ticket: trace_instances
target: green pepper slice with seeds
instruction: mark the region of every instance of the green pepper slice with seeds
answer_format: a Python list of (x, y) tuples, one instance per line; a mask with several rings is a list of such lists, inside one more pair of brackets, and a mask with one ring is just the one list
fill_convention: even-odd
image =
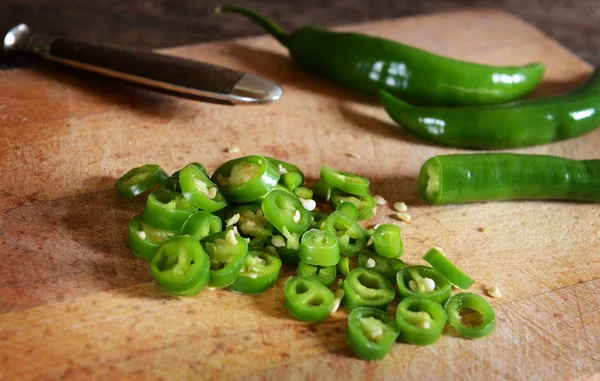
[(342, 286), (345, 293), (342, 302), (345, 307), (350, 311), (360, 307), (369, 307), (379, 309), (385, 311), (390, 303), (395, 297), (395, 292), (391, 283), (382, 275), (373, 271), (363, 268), (356, 268), (350, 272), (343, 282)]
[(375, 215), (377, 211), (377, 206), (372, 196), (368, 194), (359, 196), (346, 193), (336, 188), (332, 188), (331, 193), (331, 203), (335, 208), (339, 207), (343, 203), (349, 202), (354, 204), (358, 209), (358, 213), (357, 220), (362, 221), (367, 219)]
[[(179, 177), (181, 169), (172, 174), (169, 178), (164, 181), (159, 185), (159, 189), (164, 190), (169, 190), (177, 192), (181, 192), (180, 182), (179, 181)], [(207, 176), (206, 168), (202, 164), (197, 162), (189, 163), (195, 166)]]
[(248, 253), (248, 242), (243, 238), (232, 230), (217, 233), (206, 237), (201, 240), (201, 243), (210, 258), (210, 276), (209, 287), (219, 288), (228, 286), (234, 283), (246, 261)]
[(286, 282), (284, 288), (284, 296), (285, 306), (289, 313), (296, 319), (307, 322), (317, 322), (325, 320), (329, 315), (335, 303), (335, 297), (332, 291), (330, 290), (316, 279), (312, 277), (295, 276), (289, 278)]
[(222, 222), (220, 218), (206, 211), (198, 211), (188, 217), (188, 218), (181, 228), (181, 235), (189, 235), (199, 240), (203, 239), (205, 237), (222, 231)]
[[(249, 246), (252, 247), (264, 243), (270, 237), (274, 230), (273, 226), (264, 215), (260, 205), (256, 204), (247, 204), (234, 207), (228, 212), (226, 220), (227, 223), (231, 224), (232, 218), (237, 221), (232, 224), (237, 226), (239, 232), (242, 237), (250, 238)], [(235, 216), (239, 214), (239, 218)]]
[(450, 296), (452, 289), (451, 285), (438, 271), (431, 267), (418, 265), (407, 267), (398, 272), (396, 281), (399, 292), (402, 298), (413, 296), (420, 296), (434, 301), (443, 305)]
[(381, 256), (373, 252), (367, 251), (362, 251), (358, 257), (358, 267), (366, 268), (370, 270), (378, 273), (384, 276), (391, 284), (395, 283), (398, 272), (405, 268), (406, 266), (399, 258), (389, 258)]
[[(487, 336), (491, 334), (495, 327), (495, 313), (493, 309), (487, 301), (479, 295), (468, 292), (463, 292), (453, 295), (447, 302), (445, 308), (448, 319), (448, 323), (458, 331), (464, 337), (473, 339)], [(475, 312), (479, 314), (480, 320), (475, 326), (467, 326), (463, 321), (463, 314), (467, 309)]]
[(228, 203), (219, 189), (200, 168), (192, 163), (181, 170), (179, 177), (180, 186), (183, 196), (193, 204), (199, 208), (212, 213), (217, 211), (226, 207)]
[(368, 179), (354, 173), (341, 171), (328, 167), (322, 165), (320, 174), (323, 181), (324, 181), (332, 187), (339, 189), (344, 192), (349, 194), (363, 196), (369, 195), (369, 187), (370, 183)]
[(400, 332), (392, 317), (388, 316), (385, 312), (378, 309), (365, 307), (355, 309), (350, 312), (347, 325), (346, 338), (348, 344), (355, 354), (360, 358), (366, 360), (378, 360), (384, 358), (391, 350)]
[(128, 246), (135, 255), (147, 260), (151, 259), (158, 248), (163, 242), (172, 237), (178, 235), (178, 231), (170, 231), (154, 227), (143, 220), (141, 214), (135, 216), (129, 221), (128, 240)]
[(121, 195), (126, 198), (132, 198), (151, 189), (169, 178), (165, 171), (158, 165), (154, 164), (148, 164), (131, 169), (117, 180), (114, 186)]
[(354, 203), (350, 202), (342, 202), (336, 207), (336, 211), (343, 213), (347, 215), (357, 221), (359, 212), (357, 207)]
[(211, 178), (218, 186), (221, 191), (228, 201), (235, 203), (244, 203), (253, 201), (268, 193), (278, 182), (280, 178), (280, 174), (275, 166), (262, 156), (256, 155), (252, 155), (231, 160), (221, 165), (213, 174)]
[(376, 228), (372, 237), (373, 239), (373, 247), (376, 253), (387, 258), (396, 258), (401, 256), (403, 252), (403, 244), (401, 236), (401, 229), (397, 225), (391, 224), (381, 224)]
[(175, 231), (179, 231), (190, 215), (199, 210), (180, 194), (178, 193), (166, 190), (156, 190), (149, 194), (142, 216), (145, 222), (158, 228)]
[(250, 250), (245, 262), (240, 271), (239, 275), (233, 284), (227, 286), (230, 290), (244, 294), (258, 294), (263, 292), (272, 287), (277, 281), (282, 264), (282, 262), (277, 256), (262, 250)]
[(356, 256), (365, 247), (367, 240), (365, 232), (354, 219), (343, 213), (335, 211), (325, 219), (323, 230), (332, 234), (337, 237), (341, 254), (348, 256)]
[(310, 229), (303, 234), (301, 238), (299, 250), (299, 258), (304, 262), (310, 265), (323, 267), (334, 266), (340, 261), (340, 252), (337, 237), (332, 233), (316, 229)]
[(311, 214), (303, 206), (299, 199), (294, 194), (279, 190), (272, 190), (265, 198), (261, 204), (262, 211), (269, 222), (280, 232), (285, 233), (284, 229), (291, 233), (300, 235), (308, 229), (311, 223)]
[(300, 276), (311, 276), (315, 278), (324, 285), (328, 287), (333, 283), (336, 277), (337, 273), (335, 265), (323, 267), (324, 266), (317, 266), (308, 264), (301, 260), (299, 260), (297, 268), (297, 274)]
[(404, 299), (399, 303), (396, 314), (396, 324), (400, 331), (400, 339), (406, 343), (420, 345), (427, 345), (432, 344), (438, 340), (441, 336), (447, 319), (446, 313), (442, 305), (429, 299), (416, 296), (411, 296)]
[(169, 294), (180, 296), (192, 296), (197, 294), (205, 288), (209, 280), (209, 257), (200, 244), (198, 240), (190, 236), (175, 236), (162, 243), (156, 251), (149, 263), (149, 270), (159, 285)]

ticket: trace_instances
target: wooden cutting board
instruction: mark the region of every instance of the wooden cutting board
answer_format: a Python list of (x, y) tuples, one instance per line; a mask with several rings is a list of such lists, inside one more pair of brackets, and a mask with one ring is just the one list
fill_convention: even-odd
[[(281, 46), (268, 36), (165, 50), (170, 54), (205, 60), (261, 75), (283, 85), (284, 97), (272, 105), (231, 107), (182, 100), (99, 81), (88, 81), (65, 72), (43, 68), (0, 71), (0, 380), (57, 379), (359, 379), (582, 379), (600, 372), (600, 209), (597, 204), (546, 202), (513, 202), (433, 207), (424, 205), (416, 194), (416, 178), (420, 165), (431, 155), (463, 151), (431, 145), (398, 129), (375, 101), (297, 69)], [(192, 161), (201, 161), (211, 170), (230, 158), (251, 154), (269, 155), (298, 164), (314, 182), (322, 164), (366, 175), (372, 180), (372, 191), (390, 201), (365, 226), (394, 221), (390, 203), (407, 201), (412, 222), (402, 223), (406, 263), (419, 265), (425, 250), (434, 245), (444, 248), (450, 259), (477, 280), (472, 290), (483, 295), (485, 286), (498, 285), (504, 297), (490, 301), (497, 313), (497, 328), (491, 337), (473, 341), (446, 334), (434, 345), (422, 347), (398, 343), (383, 362), (366, 362), (356, 359), (345, 343), (346, 311), (340, 311), (323, 323), (310, 325), (291, 319), (283, 306), (282, 283), (294, 270), (284, 270), (275, 288), (259, 296), (237, 295), (226, 290), (206, 291), (194, 298), (169, 298), (152, 281), (144, 261), (133, 256), (126, 246), (127, 220), (143, 210), (143, 201), (124, 201), (112, 188), (116, 179), (132, 167), (151, 162), (173, 171)], [(533, 97), (566, 92), (585, 80), (592, 68), (530, 25), (502, 11), (466, 11), (370, 23), (339, 28), (395, 39), (448, 56), (490, 64), (523, 64), (539, 60), (548, 65), (544, 81)], [(553, 154), (579, 159), (599, 157), (600, 129), (580, 138), (514, 152)], [(225, 153), (232, 146), (241, 147), (241, 153)]]

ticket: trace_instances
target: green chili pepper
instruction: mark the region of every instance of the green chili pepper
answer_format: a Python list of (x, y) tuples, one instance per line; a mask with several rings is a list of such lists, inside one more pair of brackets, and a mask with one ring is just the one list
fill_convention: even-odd
[(310, 225), (311, 221), (311, 215), (302, 205), (299, 199), (293, 194), (278, 190), (272, 190), (263, 201), (261, 205), (264, 214), (268, 221), (280, 232), (284, 233), (284, 227), (288, 232), (300, 235), (306, 231)]
[[(268, 161), (275, 166), (281, 176), (290, 173), (294, 173), (300, 175), (300, 180), (297, 186), (301, 186), (304, 181), (304, 175), (302, 171), (296, 166), (287, 162), (273, 158), (264, 156)], [(293, 176), (297, 179), (299, 177)], [(280, 181), (281, 183), (281, 178)], [(294, 189), (289, 189), (292, 190)]]
[(330, 286), (335, 279), (337, 274), (335, 265), (323, 267), (324, 266), (317, 266), (308, 264), (299, 260), (297, 268), (297, 274), (300, 276), (311, 276), (315, 278), (325, 286)]
[(342, 202), (336, 207), (336, 211), (343, 213), (347, 215), (357, 221), (359, 212), (357, 207), (354, 203), (350, 202)]
[(316, 27), (307, 26), (290, 33), (284, 31), (272, 21), (252, 10), (244, 7), (226, 5), (216, 9), (220, 12), (231, 12), (243, 15), (263, 28), (281, 43), (288, 48), (294, 61), (306, 70), (326, 77), (351, 88), (371, 94), (377, 94), (378, 89), (384, 89), (401, 98), (422, 103), (457, 105), (504, 103), (521, 98), (535, 88), (540, 81), (544, 72), (544, 64), (536, 63), (524, 66), (491, 66), (450, 59), (417, 48), (381, 38), (355, 33), (339, 33)]
[(399, 292), (402, 298), (406, 298), (410, 296), (420, 296), (431, 300), (441, 304), (445, 303), (450, 296), (452, 289), (451, 285), (438, 271), (433, 268), (425, 266), (411, 266), (405, 268), (398, 272), (396, 281)]
[(226, 221), (231, 221), (234, 216), (239, 215), (239, 219), (234, 225), (238, 227), (239, 232), (242, 237), (247, 237), (251, 239), (249, 243), (250, 247), (263, 243), (267, 240), (274, 231), (274, 227), (266, 218), (263, 213), (260, 205), (256, 204), (246, 204), (232, 208), (228, 213)]
[(350, 311), (360, 307), (370, 307), (379, 309), (385, 311), (390, 303), (395, 297), (395, 293), (392, 286), (385, 277), (378, 273), (364, 268), (356, 268), (350, 272), (343, 282), (342, 286), (345, 294), (342, 301), (345, 307)]
[[(177, 192), (181, 192), (180, 182), (179, 181), (179, 177), (181, 170), (177, 170), (179, 171), (174, 172), (171, 176), (160, 184), (159, 189), (164, 190), (169, 190)], [(190, 164), (195, 166), (208, 177), (207, 172), (205, 167), (201, 163), (195, 162)]]
[(441, 337), (447, 318), (446, 313), (442, 305), (429, 299), (416, 296), (412, 296), (404, 299), (399, 303), (396, 314), (396, 324), (400, 331), (399, 339), (410, 344), (425, 345), (433, 344)]
[(426, 161), (421, 168), (418, 181), (419, 194), (428, 204), (446, 204), (502, 200), (531, 199), (554, 199), (592, 201), (600, 202), (600, 160), (584, 160), (580, 161), (554, 156), (505, 153), (485, 153), (481, 154), (459, 154), (435, 156)]
[(276, 247), (276, 251), (279, 257), (282, 261), (285, 264), (289, 265), (296, 266), (299, 264), (300, 260), (298, 252), (298, 249), (289, 248), (285, 246), (281, 247)]
[(284, 298), (286, 308), (291, 315), (297, 319), (308, 322), (316, 322), (325, 320), (330, 313), (334, 305), (335, 299), (333, 292), (314, 278), (310, 277), (295, 276), (288, 279), (285, 284), (284, 289)]
[(355, 309), (349, 314), (346, 335), (347, 343), (358, 357), (365, 360), (378, 360), (384, 358), (391, 350), (400, 332), (393, 319), (384, 312), (373, 308), (363, 307)]
[(280, 175), (276, 167), (262, 156), (253, 155), (231, 160), (221, 165), (213, 174), (211, 178), (219, 187), (220, 190), (229, 202), (240, 203), (250, 202), (256, 200), (270, 191), (279, 181)]
[(435, 248), (431, 248), (422, 258), (426, 261), (452, 284), (457, 287), (464, 290), (468, 289), (475, 281), (469, 277), (448, 260), (442, 252)]
[(313, 188), (313, 192), (315, 196), (328, 202), (331, 200), (332, 190), (333, 192), (333, 187), (329, 184), (323, 180), (322, 179), (318, 181), (317, 181), (314, 187)]
[(179, 177), (179, 181), (183, 196), (187, 199), (194, 205), (208, 212), (215, 212), (227, 206), (227, 201), (217, 187), (200, 168), (192, 163), (181, 170)]
[(132, 218), (129, 223), (128, 246), (136, 256), (143, 258), (147, 260), (151, 259), (158, 248), (162, 243), (173, 236), (178, 235), (178, 231), (171, 231), (154, 227), (143, 220), (141, 214)]
[[(474, 339), (484, 337), (490, 335), (493, 331), (495, 327), (495, 312), (486, 300), (479, 295), (467, 292), (454, 294), (447, 302), (445, 308), (448, 318), (448, 323), (456, 329), (461, 334), (465, 337)], [(461, 313), (466, 309), (473, 310), (481, 315), (481, 321), (475, 326), (470, 327), (463, 324)]]
[(337, 188), (346, 193), (360, 196), (369, 195), (369, 187), (370, 183), (368, 179), (354, 173), (341, 171), (324, 166), (322, 166), (320, 174), (322, 179), (332, 187)]
[(279, 275), (282, 264), (281, 260), (277, 256), (261, 250), (250, 250), (245, 262), (240, 271), (239, 275), (233, 284), (227, 286), (230, 290), (245, 294), (256, 294), (261, 293), (272, 287), (275, 283)]
[(319, 228), (320, 222), (324, 221), (329, 215), (329, 214), (319, 210), (314, 210), (310, 212), (311, 214), (311, 223), (310, 227), (313, 228)]
[(121, 195), (126, 198), (132, 198), (151, 189), (155, 186), (166, 180), (169, 176), (165, 172), (159, 165), (153, 164), (148, 164), (131, 169), (117, 180), (114, 186)]
[(203, 238), (201, 242), (210, 259), (210, 277), (209, 286), (218, 288), (221, 287), (226, 287), (234, 283), (246, 261), (248, 253), (248, 245), (247, 241), (232, 230), (217, 233)]
[(299, 256), (302, 261), (310, 265), (326, 267), (327, 266), (334, 266), (340, 261), (340, 252), (337, 237), (333, 234), (329, 232), (316, 229), (312, 229), (305, 232), (301, 238), (299, 250)]
[(203, 290), (209, 281), (209, 257), (200, 244), (198, 240), (190, 236), (175, 236), (162, 243), (149, 262), (149, 270), (155, 279), (163, 288), (167, 293), (180, 296), (191, 296), (197, 294)]
[(339, 262), (337, 264), (337, 270), (341, 275), (345, 277), (349, 274), (350, 270), (350, 262), (349, 257), (341, 257)]
[(357, 220), (362, 221), (367, 219), (375, 215), (377, 211), (377, 206), (372, 196), (368, 195), (357, 196), (348, 194), (334, 187), (331, 192), (331, 201), (334, 207), (339, 207), (343, 203), (351, 202), (357, 207), (358, 211), (358, 215)]
[(206, 211), (199, 211), (189, 216), (189, 217), (183, 225), (181, 229), (181, 235), (189, 235), (199, 240), (205, 237), (222, 231), (222, 222), (220, 218)]
[(382, 224), (378, 226), (373, 235), (373, 245), (376, 252), (383, 257), (392, 258), (400, 257), (403, 252), (403, 243), (401, 237), (401, 230), (397, 225), (391, 224)]
[(297, 197), (308, 200), (313, 198), (313, 191), (309, 188), (301, 186), (299, 186), (293, 190), (293, 192)]
[(365, 247), (367, 239), (363, 229), (358, 224), (354, 219), (343, 213), (335, 211), (325, 219), (323, 230), (336, 236), (338, 241), (340, 253), (348, 256), (356, 256)]
[(288, 173), (285, 173), (280, 176), (279, 184), (280, 184), (290, 191), (294, 191), (296, 188), (300, 187), (303, 183), (303, 176), (298, 173), (292, 172)]
[(199, 210), (194, 206), (180, 194), (175, 192), (164, 190), (155, 190), (148, 197), (145, 208), (143, 212), (142, 217), (146, 222), (153, 226), (163, 229), (175, 231), (179, 231), (190, 215)]
[(533, 146), (573, 138), (587, 133), (600, 125), (600, 67), (585, 84), (569, 93), (557, 96), (522, 100), (517, 102), (501, 105), (482, 107), (440, 108), (412, 106), (384, 92), (380, 93), (384, 107), (391, 117), (405, 129), (422, 138), (442, 144), (457, 147), (493, 149), (500, 149)]
[(358, 255), (358, 266), (365, 268), (383, 275), (390, 283), (394, 284), (396, 281), (398, 272), (406, 267), (403, 261), (397, 258), (387, 258), (372, 252), (364, 251)]

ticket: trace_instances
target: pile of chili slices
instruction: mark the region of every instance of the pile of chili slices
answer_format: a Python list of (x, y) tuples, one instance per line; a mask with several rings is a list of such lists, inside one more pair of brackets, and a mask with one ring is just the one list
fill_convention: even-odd
[[(481, 296), (467, 292), (452, 293), (452, 286), (466, 291), (474, 281), (451, 263), (439, 248), (432, 248), (422, 258), (432, 266), (407, 266), (399, 259), (403, 253), (401, 230), (397, 224), (380, 224), (367, 231), (358, 223), (375, 215), (378, 203), (370, 193), (370, 180), (356, 174), (325, 167), (321, 167), (321, 178), (312, 189), (304, 186), (304, 175), (298, 167), (283, 161), (255, 154), (224, 162), (210, 177), (201, 163), (191, 163), (169, 177), (159, 165), (151, 164), (131, 169), (116, 182), (115, 187), (122, 196), (130, 199), (149, 191), (144, 211), (129, 221), (129, 246), (133, 253), (149, 262), (149, 272), (168, 294), (192, 297), (207, 288), (226, 288), (243, 294), (258, 294), (272, 287), (277, 281), (282, 264), (296, 267), (298, 275), (288, 278), (284, 285), (285, 307), (294, 318), (308, 322), (324, 321), (342, 305), (349, 311), (347, 342), (358, 357), (368, 360), (382, 359), (398, 339), (412, 344), (427, 345), (438, 341), (447, 322), (466, 338), (477, 338), (489, 335), (495, 327), (495, 312)], [(401, 297), (394, 318), (385, 312), (397, 293)], [(477, 312), (478, 321), (468, 324), (462, 316), (467, 309)], [(315, 198), (321, 201), (319, 210)]]

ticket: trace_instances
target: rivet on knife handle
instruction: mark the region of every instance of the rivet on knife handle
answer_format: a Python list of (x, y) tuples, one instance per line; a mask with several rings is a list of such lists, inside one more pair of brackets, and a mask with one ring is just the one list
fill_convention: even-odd
[(9, 31), (4, 40), (4, 53), (23, 53), (33, 55), (51, 61), (133, 83), (139, 86), (188, 98), (235, 104), (244, 103), (267, 103), (278, 100), (282, 95), (282, 90), (278, 85), (254, 75), (203, 62), (155, 53), (150, 51), (124, 48), (83, 41), (31, 34), (26, 24), (20, 24)]

